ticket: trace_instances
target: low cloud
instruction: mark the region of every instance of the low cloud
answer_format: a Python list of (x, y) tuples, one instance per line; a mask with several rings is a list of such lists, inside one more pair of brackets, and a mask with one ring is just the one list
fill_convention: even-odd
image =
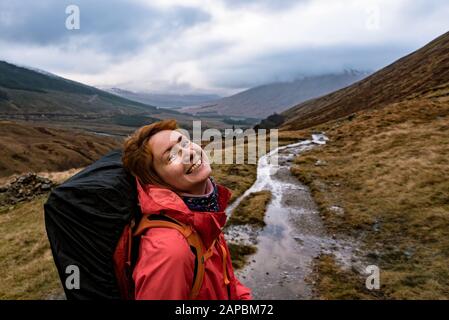
[[(0, 59), (43, 69), (74, 80), (97, 86), (115, 86), (133, 90), (185, 93), (201, 92), (227, 94), (272, 81), (287, 81), (306, 75), (339, 72), (345, 69), (376, 70), (413, 51), (449, 29), (449, 3), (445, 1), (404, 0), (390, 1), (385, 0), (345, 1), (312, 0), (292, 1), (194, 0), (72, 1), (43, 0), (39, 1), (5, 1), (0, 3)], [(81, 16), (81, 30), (66, 30), (65, 25), (65, 7), (70, 4), (79, 5)]]

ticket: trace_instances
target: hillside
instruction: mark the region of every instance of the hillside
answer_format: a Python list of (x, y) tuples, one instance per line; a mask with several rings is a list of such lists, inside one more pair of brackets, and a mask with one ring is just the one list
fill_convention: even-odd
[(196, 105), (213, 100), (217, 100), (221, 98), (220, 96), (211, 94), (161, 94), (141, 92), (133, 92), (128, 90), (124, 90), (119, 88), (110, 88), (105, 90), (109, 92), (125, 98), (139, 102), (156, 106), (162, 108), (177, 108)]
[(143, 112), (141, 111), (153, 112), (158, 109), (153, 106), (147, 105), (126, 99), (98, 89), (93, 87), (89, 86), (53, 75), (35, 71), (27, 68), (20, 67), (0, 60), (0, 105), (2, 114), (13, 113), (53, 112), (60, 113), (95, 113), (115, 111), (118, 112)]
[(449, 299), (449, 277), (447, 265), (449, 258), (449, 178), (449, 102), (424, 99), (391, 104), (383, 108), (361, 111), (350, 117), (335, 120), (304, 130), (306, 135), (314, 131), (324, 131), (330, 140), (326, 145), (310, 151), (294, 160), (292, 173), (309, 186), (320, 210), (320, 214), (328, 230), (339, 237), (353, 237), (362, 250), (357, 259), (364, 261), (364, 265), (377, 265), (381, 271), (381, 290), (368, 291), (364, 286), (366, 276), (355, 271), (342, 269), (333, 256), (323, 255), (316, 263), (317, 289), (321, 298), (328, 299), (380, 298), (385, 299)]
[(449, 91), (449, 31), (420, 49), (404, 57), (366, 78), (348, 87), (319, 98), (307, 101), (283, 112), (285, 120), (281, 127), (286, 130), (300, 129), (305, 128), (354, 113), (360, 110), (383, 107), (389, 104), (404, 101), (410, 101), (423, 98), (448, 100)]
[(0, 159), (0, 177), (5, 177), (17, 173), (22, 173), (32, 171), (61, 171), (85, 166), (90, 163), (99, 158), (110, 150), (121, 147), (121, 141), (117, 139), (113, 138), (84, 133), (80, 131), (71, 131), (35, 125), (31, 125), (27, 123), (18, 123), (10, 121), (0, 121), (0, 148), (2, 152)]
[(92, 130), (97, 126), (104, 124), (120, 125), (134, 128), (160, 119), (173, 118), (188, 126), (195, 117), (172, 110), (166, 109), (160, 109), (154, 106), (127, 99), (111, 93), (48, 73), (17, 66), (0, 60), (0, 119), (45, 121), (62, 123), (68, 126), (74, 127), (74, 123), (88, 123)]
[(231, 96), (218, 100), (209, 102), (199, 107), (183, 108), (182, 111), (199, 114), (217, 114), (231, 116), (255, 118), (264, 118), (274, 113), (279, 113), (298, 103), (326, 94), (347, 86), (367, 76), (367, 73), (350, 70), (340, 74), (328, 74), (317, 76), (312, 76), (290, 82), (281, 82), (268, 84), (252, 88)]
[[(449, 144), (449, 32), (419, 50), (401, 59), (370, 77), (350, 87), (316, 100), (312, 100), (284, 113), (288, 120), (281, 128), (283, 134), (308, 135), (316, 131), (325, 132), (329, 139), (327, 144), (295, 158), (291, 171), (299, 179), (308, 185), (318, 206), (327, 230), (338, 238), (350, 237), (361, 248), (354, 259), (363, 261), (364, 265), (377, 265), (380, 270), (380, 289), (371, 291), (364, 286), (366, 278), (364, 271), (344, 268), (332, 254), (322, 254), (315, 264), (315, 282), (318, 295), (324, 299), (448, 299), (449, 277), (447, 265), (449, 258), (449, 198), (448, 194)], [(308, 128), (293, 132), (286, 129)]]

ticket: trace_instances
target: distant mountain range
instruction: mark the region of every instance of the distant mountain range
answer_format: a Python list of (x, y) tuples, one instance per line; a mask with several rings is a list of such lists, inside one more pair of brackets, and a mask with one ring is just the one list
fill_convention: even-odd
[(258, 86), (228, 97), (213, 101), (194, 107), (182, 108), (181, 111), (199, 115), (216, 114), (220, 115), (255, 118), (264, 118), (274, 113), (279, 113), (301, 102), (329, 93), (347, 86), (366, 77), (370, 73), (351, 70), (336, 74), (327, 74), (316, 76), (310, 76), (290, 82), (279, 82)]
[(95, 88), (48, 73), (14, 65), (0, 60), (0, 101), (1, 113), (16, 113), (21, 112), (25, 113), (36, 112), (75, 113), (80, 113), (125, 112), (146, 112), (157, 111), (156, 107), (129, 100)]
[(118, 88), (106, 88), (105, 90), (109, 92), (128, 99), (146, 104), (152, 105), (163, 108), (177, 108), (197, 105), (209, 101), (220, 99), (221, 97), (217, 95), (211, 94), (187, 94), (183, 95), (179, 94), (163, 94), (140, 92), (135, 92)]
[(273, 124), (287, 130), (302, 129), (352, 114), (357, 111), (375, 108), (380, 108), (390, 104), (421, 99), (436, 99), (449, 101), (449, 31), (416, 51), (398, 60), (368, 77), (348, 87), (324, 96), (301, 103), (285, 111), (275, 119), (268, 119), (262, 122), (262, 126)]
[(45, 71), (15, 65), (4, 61), (0, 61), (0, 118), (6, 119), (64, 121), (68, 124), (74, 120), (104, 122), (121, 125), (137, 127), (160, 119), (173, 118), (184, 124), (189, 124), (196, 117), (186, 114), (180, 113), (174, 110), (159, 108), (155, 106), (132, 100), (87, 85), (63, 78)]

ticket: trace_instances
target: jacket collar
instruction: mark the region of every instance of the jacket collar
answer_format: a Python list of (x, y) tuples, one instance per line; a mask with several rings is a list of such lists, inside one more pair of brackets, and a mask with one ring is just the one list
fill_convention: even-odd
[(143, 185), (136, 179), (139, 202), (142, 214), (158, 214), (163, 213), (185, 224), (191, 225), (200, 236), (205, 246), (209, 248), (213, 241), (217, 238), (225, 224), (227, 219), (225, 211), (232, 193), (229, 189), (221, 185), (217, 184), (219, 212), (203, 212), (191, 211), (180, 197), (174, 192), (169, 189), (149, 184)]

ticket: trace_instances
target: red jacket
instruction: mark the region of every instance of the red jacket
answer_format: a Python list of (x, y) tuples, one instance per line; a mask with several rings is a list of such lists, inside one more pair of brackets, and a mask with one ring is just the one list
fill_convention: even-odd
[[(185, 224), (191, 225), (198, 233), (206, 247), (210, 247), (216, 238), (212, 256), (205, 263), (205, 272), (202, 286), (196, 299), (203, 300), (218, 299), (223, 300), (227, 299), (238, 300), (252, 299), (250, 289), (242, 285), (234, 275), (229, 252), (221, 229), (226, 221), (226, 215), (224, 211), (228, 203), (231, 193), (226, 187), (217, 184), (219, 206), (220, 212), (192, 212), (177, 194), (170, 190), (152, 185), (141, 185), (137, 182), (140, 207), (143, 214), (158, 214), (162, 211), (167, 215)], [(188, 299), (193, 281), (195, 257), (191, 250), (187, 241), (179, 231), (166, 228), (153, 228), (146, 231), (142, 236), (140, 244), (138, 259), (133, 272), (136, 299), (157, 299), (161, 300)]]

